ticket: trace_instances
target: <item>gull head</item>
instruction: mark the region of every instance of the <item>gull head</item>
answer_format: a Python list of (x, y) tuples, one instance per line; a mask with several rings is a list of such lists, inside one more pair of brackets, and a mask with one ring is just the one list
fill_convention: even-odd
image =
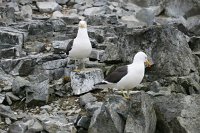
[(146, 54), (145, 53), (140, 51), (141, 52), (136, 53), (136, 55), (134, 57), (134, 61), (139, 62), (137, 61), (142, 62), (140, 61), (144, 62), (147, 67), (150, 67), (152, 64), (148, 59)]
[(84, 22), (83, 20), (79, 22), (79, 28), (83, 28), (81, 29), (86, 28), (87, 28), (87, 24), (85, 20)]

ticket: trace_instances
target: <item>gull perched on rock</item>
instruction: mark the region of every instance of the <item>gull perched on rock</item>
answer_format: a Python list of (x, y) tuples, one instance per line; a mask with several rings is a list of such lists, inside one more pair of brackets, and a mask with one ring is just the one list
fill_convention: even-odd
[[(131, 64), (119, 67), (110, 74), (100, 83), (96, 84), (97, 85), (101, 85), (106, 84), (111, 85), (115, 85), (116, 89), (121, 90), (124, 97), (128, 99), (129, 97), (129, 90), (132, 89), (140, 84), (144, 76), (145, 70), (145, 63), (148, 67), (152, 65), (151, 64), (149, 60), (148, 62), (147, 55), (143, 52), (139, 52), (134, 56), (133, 63)], [(124, 93), (123, 90), (127, 90), (127, 94)]]
[(83, 62), (85, 58), (89, 57), (89, 54), (90, 56), (92, 50), (92, 46), (88, 35), (87, 29), (87, 25), (86, 21), (80, 21), (79, 23), (79, 27), (78, 32), (76, 38), (69, 42), (69, 43), (66, 50), (66, 54), (71, 58), (75, 60), (75, 71), (80, 71), (76, 68), (78, 68), (76, 62), (76, 60), (82, 60), (83, 66), (83, 70), (85, 67), (85, 66), (84, 62)]

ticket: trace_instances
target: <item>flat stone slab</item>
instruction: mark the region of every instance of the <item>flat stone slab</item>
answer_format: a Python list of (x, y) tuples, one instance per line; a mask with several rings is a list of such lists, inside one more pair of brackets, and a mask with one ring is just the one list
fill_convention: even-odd
[(103, 79), (103, 73), (101, 69), (97, 68), (88, 68), (79, 72), (74, 72), (72, 71), (70, 75), (71, 81), (71, 85), (73, 92), (74, 95), (79, 95), (90, 91), (94, 89), (93, 88), (94, 84), (101, 82)]

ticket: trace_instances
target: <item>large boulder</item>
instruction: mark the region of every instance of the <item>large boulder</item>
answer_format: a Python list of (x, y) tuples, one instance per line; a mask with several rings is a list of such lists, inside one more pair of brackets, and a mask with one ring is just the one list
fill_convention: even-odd
[[(124, 28), (118, 29), (117, 29), (119, 33), (123, 33), (119, 35), (120, 41), (119, 41), (112, 47), (108, 47), (105, 51), (105, 53), (102, 58), (104, 62), (105, 61), (113, 60), (114, 56), (116, 59), (114, 60), (119, 60), (119, 58), (125, 62), (132, 62), (132, 60), (136, 52), (143, 50), (153, 61), (154, 65), (154, 67), (152, 67), (152, 73), (153, 73), (158, 77), (166, 76), (181, 75), (187, 75), (192, 71), (196, 71), (196, 69), (194, 65), (194, 59), (192, 55), (192, 52), (187, 42), (187, 39), (184, 34), (177, 29), (171, 25), (167, 26), (155, 26), (145, 29), (137, 30), (131, 29), (133, 28), (126, 29), (126, 33), (124, 33)], [(113, 51), (115, 52), (111, 53), (109, 53)]]
[(102, 81), (103, 79), (103, 73), (101, 69), (97, 68), (88, 68), (79, 72), (74, 72), (72, 71), (70, 76), (71, 80), (71, 85), (73, 92), (74, 95), (79, 95), (90, 91), (94, 89), (94, 84), (96, 84)]
[(200, 107), (199, 102), (200, 98), (199, 95), (196, 95), (186, 96), (182, 94), (171, 94), (173, 95), (163, 96), (159, 96), (154, 98), (156, 114), (158, 119), (157, 124), (156, 132), (159, 133), (167, 133), (171, 132), (186, 133), (196, 133), (200, 131), (199, 127), (200, 120), (199, 115)]
[(151, 133), (155, 132), (156, 124), (156, 117), (153, 105), (153, 102), (151, 98), (146, 94), (142, 92), (140, 93), (134, 94), (130, 99), (129, 101), (125, 100), (123, 97), (119, 96), (109, 96), (105, 103), (104, 103), (95, 110), (91, 119), (91, 122), (88, 131), (90, 133), (99, 133), (103, 132), (110, 133), (119, 133), (123, 132), (128, 133)]

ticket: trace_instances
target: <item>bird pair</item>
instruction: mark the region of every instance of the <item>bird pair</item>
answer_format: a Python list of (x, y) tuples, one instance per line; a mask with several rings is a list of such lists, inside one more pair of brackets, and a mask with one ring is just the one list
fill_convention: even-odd
[[(119, 67), (110, 74), (101, 82), (95, 85), (108, 84), (114, 84), (117, 89), (122, 91), (122, 93), (125, 98), (129, 98), (129, 90), (139, 85), (141, 82), (144, 76), (145, 70), (145, 63), (147, 66), (151, 66), (151, 63), (148, 61), (147, 56), (144, 52), (138, 52), (134, 57), (132, 64), (127, 65)], [(90, 42), (87, 30), (87, 23), (84, 21), (80, 21), (79, 23), (79, 27), (78, 31), (77, 36), (73, 41), (74, 42), (69, 43), (67, 47), (66, 53), (70, 58), (77, 59), (83, 59), (89, 57), (89, 56), (91, 53), (92, 49), (91, 42)], [(75, 71), (77, 71), (77, 65), (75, 60), (75, 67), (76, 65)], [(123, 90), (127, 90), (127, 94), (125, 94)], [(83, 65), (84, 67), (82, 68), (85, 68), (85, 65)]]

